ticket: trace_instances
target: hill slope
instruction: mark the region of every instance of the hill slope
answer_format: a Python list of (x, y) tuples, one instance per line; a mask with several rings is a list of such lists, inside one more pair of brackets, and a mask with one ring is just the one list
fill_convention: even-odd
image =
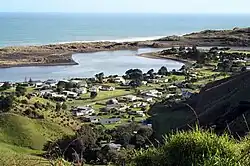
[(47, 141), (54, 140), (68, 134), (73, 134), (73, 131), (67, 128), (64, 128), (58, 125), (44, 121), (29, 119), (29, 118), (14, 114), (1, 114), (0, 117), (0, 142), (18, 146), (25, 147), (32, 149), (38, 150), (42, 150), (44, 145)]

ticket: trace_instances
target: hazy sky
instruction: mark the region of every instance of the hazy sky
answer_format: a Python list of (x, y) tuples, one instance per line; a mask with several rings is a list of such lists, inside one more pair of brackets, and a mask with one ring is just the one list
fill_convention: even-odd
[(98, 13), (118, 13), (116, 12), (123, 13), (250, 13), (250, 0), (1, 0), (0, 5), (0, 12), (75, 12)]

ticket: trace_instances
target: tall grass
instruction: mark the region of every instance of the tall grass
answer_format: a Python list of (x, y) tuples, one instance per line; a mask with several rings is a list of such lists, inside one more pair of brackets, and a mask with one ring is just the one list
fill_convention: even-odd
[(135, 157), (130, 164), (137, 166), (246, 166), (250, 165), (250, 142), (248, 138), (238, 141), (225, 134), (226, 135), (219, 136), (210, 131), (199, 130), (198, 128), (192, 131), (180, 132), (166, 136), (164, 145), (158, 148), (151, 148), (145, 151), (138, 151)]

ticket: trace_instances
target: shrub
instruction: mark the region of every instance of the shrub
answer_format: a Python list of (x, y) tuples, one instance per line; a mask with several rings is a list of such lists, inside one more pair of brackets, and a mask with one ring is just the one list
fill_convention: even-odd
[(239, 150), (236, 142), (227, 135), (219, 136), (211, 132), (205, 131), (201, 131), (197, 130), (195, 131), (183, 132), (179, 132), (175, 134), (167, 136), (165, 139), (166, 140), (163, 146), (159, 148), (151, 148), (143, 152), (142, 151), (138, 152), (136, 156), (133, 161), (134, 161), (133, 165), (142, 166), (189, 166), (209, 166), (213, 165), (224, 166), (229, 165), (240, 166), (239, 155)]

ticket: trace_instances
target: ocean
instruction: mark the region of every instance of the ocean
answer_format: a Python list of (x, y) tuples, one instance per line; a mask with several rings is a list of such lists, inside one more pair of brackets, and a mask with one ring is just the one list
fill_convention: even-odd
[(231, 29), (235, 27), (245, 27), (250, 26), (250, 15), (215, 15), (217, 14), (210, 15), (202, 14), (198, 15), (184, 14), (74, 14), (52, 13), (0, 13), (0, 47), (19, 45), (36, 45), (52, 43), (59, 43), (79, 41), (133, 41), (154, 39), (169, 35), (178, 35), (208, 29)]

